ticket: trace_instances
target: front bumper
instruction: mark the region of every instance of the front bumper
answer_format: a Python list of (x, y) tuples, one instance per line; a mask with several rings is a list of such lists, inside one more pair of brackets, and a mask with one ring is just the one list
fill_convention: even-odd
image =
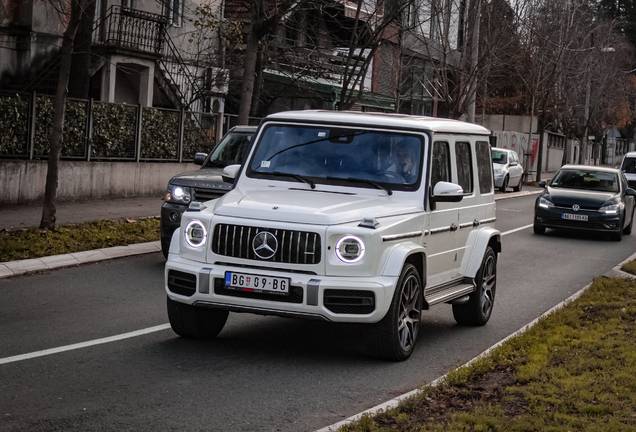
[[(398, 277), (342, 277), (322, 276), (281, 271), (234, 267), (223, 265), (207, 264), (185, 259), (171, 253), (165, 267), (165, 289), (170, 299), (187, 304), (239, 312), (351, 323), (373, 323), (382, 319), (390, 306)], [(291, 293), (287, 296), (281, 296), (233, 291), (224, 289), (225, 271), (233, 271), (258, 275), (291, 278)]]
[(161, 220), (160, 224), (161, 234), (161, 240), (169, 246), (174, 231), (180, 227), (182, 214), (188, 209), (188, 205), (168, 202), (164, 202), (161, 208)]
[[(581, 210), (574, 212), (570, 209), (555, 207), (547, 209), (537, 206), (535, 209), (534, 223), (547, 228), (575, 230), (615, 233), (622, 231), (621, 223), (622, 219), (622, 213), (615, 215), (609, 215), (591, 210)], [(562, 218), (565, 213), (570, 214), (587, 215), (588, 221), (571, 220)]]

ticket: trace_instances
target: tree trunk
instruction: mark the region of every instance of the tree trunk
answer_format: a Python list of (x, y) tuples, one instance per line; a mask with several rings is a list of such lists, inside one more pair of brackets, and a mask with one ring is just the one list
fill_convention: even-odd
[[(258, 32), (254, 25), (250, 29), (247, 40), (247, 45), (244, 62), (243, 80), (242, 85), (238, 121), (238, 125), (247, 125), (249, 120), (249, 116), (252, 105), (252, 98), (254, 87), (259, 41)], [(258, 23), (258, 11), (254, 4), (250, 9), (250, 17), (251, 23)]]
[(61, 51), (61, 59), (57, 89), (54, 101), (54, 112), (48, 161), (45, 191), (40, 229), (51, 229), (55, 228), (56, 214), (55, 202), (58, 184), (58, 166), (62, 146), (66, 96), (70, 73), (74, 38), (80, 22), (80, 13), (85, 7), (87, 0), (71, 0), (71, 15), (67, 29), (64, 33)]
[(96, 7), (96, 0), (87, 0), (86, 7), (81, 14), (77, 31), (74, 39), (73, 48), (73, 53), (71, 65), (71, 74), (74, 78), (68, 82), (68, 97), (84, 99), (88, 99), (92, 72), (91, 40)]
[(252, 95), (252, 104), (250, 112), (252, 116), (260, 116), (261, 96), (263, 85), (263, 69), (262, 65), (263, 57), (263, 50), (259, 49), (257, 54), (257, 58), (255, 68), (255, 76), (254, 87)]

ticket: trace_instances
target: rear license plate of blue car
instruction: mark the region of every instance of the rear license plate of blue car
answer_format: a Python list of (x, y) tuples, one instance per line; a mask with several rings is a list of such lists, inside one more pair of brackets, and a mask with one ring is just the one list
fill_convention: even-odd
[(570, 220), (583, 221), (587, 221), (588, 219), (588, 215), (574, 214), (563, 213), (562, 215), (562, 219)]

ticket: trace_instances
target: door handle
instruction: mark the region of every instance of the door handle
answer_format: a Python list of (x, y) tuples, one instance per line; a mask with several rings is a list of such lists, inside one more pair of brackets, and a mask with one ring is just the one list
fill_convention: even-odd
[(458, 225), (457, 225), (453, 223), (452, 223), (450, 227), (450, 231), (452, 232), (457, 230), (458, 229)]

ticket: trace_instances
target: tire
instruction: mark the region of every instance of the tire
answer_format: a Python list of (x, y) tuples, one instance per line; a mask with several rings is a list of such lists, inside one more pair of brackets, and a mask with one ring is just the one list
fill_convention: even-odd
[(415, 267), (407, 263), (402, 270), (389, 310), (383, 319), (375, 325), (375, 334), (377, 354), (379, 358), (395, 361), (402, 361), (407, 359), (412, 353), (417, 342), (423, 302), (421, 278)]
[(213, 339), (221, 332), (227, 320), (229, 313), (228, 311), (191, 306), (172, 300), (168, 296), (167, 301), (167, 307), (170, 324), (174, 332), (178, 335), (186, 338), (199, 339)]
[(161, 240), (161, 248), (164, 258), (167, 260), (168, 257), (171, 240), (170, 238), (166, 239), (162, 237)]
[(634, 216), (632, 212), (632, 218), (629, 225), (623, 229), (623, 234), (628, 235), (630, 235), (632, 231), (633, 224), (633, 220)]
[(503, 181), (501, 188), (500, 186), (500, 190), (502, 193), (506, 193), (506, 190), (508, 186), (509, 177), (507, 176), (506, 176)]
[(471, 294), (468, 302), (460, 305), (453, 305), (453, 315), (457, 323), (462, 325), (481, 326), (485, 325), (489, 320), (493, 309), (496, 290), (496, 275), (497, 257), (492, 247), (488, 246), (481, 265), (475, 278), (476, 290)]
[(518, 185), (515, 187), (513, 187), (513, 191), (518, 192), (520, 192), (522, 189), (522, 178), (520, 178), (519, 181)]
[(535, 223), (533, 226), (533, 232), (536, 234), (544, 234), (546, 230), (547, 229), (543, 226), (539, 225)]

